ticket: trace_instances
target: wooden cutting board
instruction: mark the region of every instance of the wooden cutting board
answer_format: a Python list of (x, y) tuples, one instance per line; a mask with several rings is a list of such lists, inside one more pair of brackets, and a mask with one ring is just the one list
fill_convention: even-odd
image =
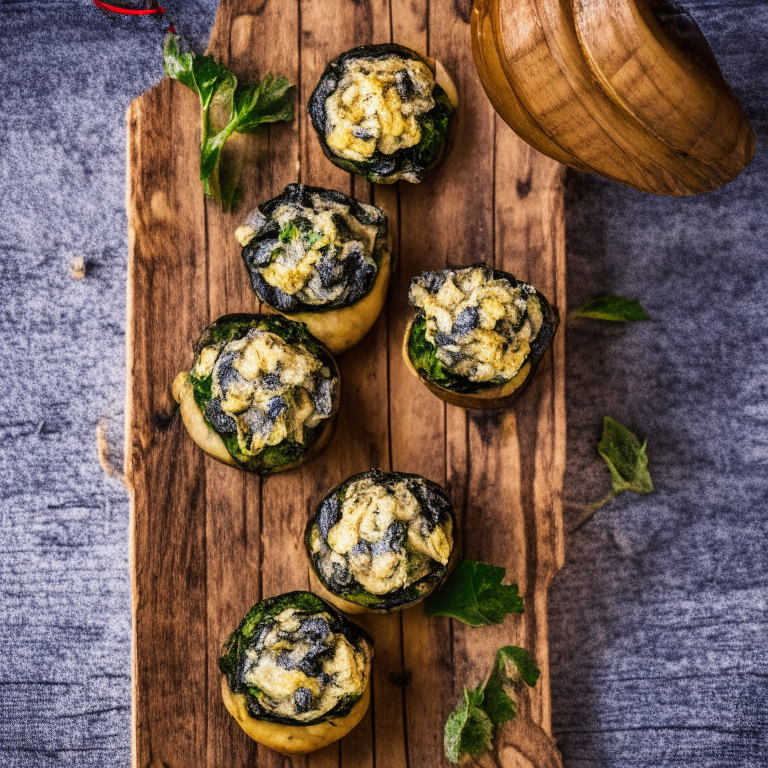
[[(222, 0), (208, 50), (245, 80), (274, 70), (298, 85), (298, 119), (241, 139), (240, 151), (258, 158), (244, 169), (244, 198), (236, 214), (225, 214), (203, 195), (199, 179), (199, 104), (195, 94), (168, 78), (132, 103), (128, 113), (129, 213), (127, 478), (132, 489), (133, 685), (133, 765), (172, 768), (268, 766), (426, 768), (443, 765), (443, 725), (465, 686), (476, 686), (489, 670), (496, 650), (505, 643), (526, 646), (543, 672), (534, 692), (519, 692), (520, 714), (503, 729), (496, 754), (479, 760), (484, 766), (560, 766), (560, 758), (551, 740), (547, 631), (547, 587), (564, 558), (561, 499), (565, 457), (564, 334), (562, 326), (530, 389), (512, 409), (496, 412), (467, 411), (443, 404), (408, 373), (401, 358), (402, 334), (411, 312), (406, 298), (409, 279), (420, 271), (484, 260), (537, 286), (565, 314), (563, 167), (526, 146), (495, 114), (480, 85), (470, 50), (470, 0), (439, 3), (420, 0)], [(445, 618), (426, 618), (421, 608), (360, 620), (376, 643), (371, 710), (347, 738), (313, 755), (285, 758), (248, 740), (221, 703), (217, 662), (222, 642), (251, 605), (265, 597), (310, 586), (302, 535), (309, 512), (330, 487), (369, 467), (419, 473), (446, 486), (456, 508), (462, 556), (503, 565), (525, 599), (526, 613), (508, 618), (502, 626), (473, 629)], [(255, 311), (254, 299), (233, 233), (246, 212), (296, 181), (339, 189), (387, 210), (399, 260), (386, 309), (365, 341), (341, 357), (342, 405), (335, 437), (321, 455), (301, 468), (263, 480), (208, 458), (187, 436), (169, 390), (175, 374), (191, 365), (193, 344), (206, 324), (228, 312)], [(445, 163), (421, 185), (375, 186), (336, 168), (323, 156), (304, 107), (327, 62), (352, 46), (396, 41), (441, 60), (456, 82), (461, 100), (455, 144)], [(411, 683), (401, 688), (389, 679), (404, 669), (412, 673)]]

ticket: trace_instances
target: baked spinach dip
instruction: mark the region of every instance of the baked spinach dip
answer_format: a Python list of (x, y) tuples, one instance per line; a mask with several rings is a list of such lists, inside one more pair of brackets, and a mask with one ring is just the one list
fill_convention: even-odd
[(301, 324), (276, 316), (235, 314), (222, 317), (207, 328), (196, 345), (194, 363), (190, 372), (179, 376), (174, 384), (174, 395), (180, 403), (185, 424), (195, 440), (215, 457), (244, 469), (265, 474), (297, 465), (321, 448), (330, 435), (338, 402), (339, 380), (337, 367), (331, 355)]
[(250, 276), (255, 293), (263, 301), (282, 312), (309, 311), (325, 311), (354, 305), (369, 293), (378, 275), (383, 259), (388, 256), (387, 219), (382, 209), (358, 201), (340, 192), (292, 183), (277, 197), (259, 206), (235, 233), (242, 247), (242, 257)]
[(518, 280), (512, 275), (479, 263), (468, 267), (425, 272), (411, 280), (408, 300), (418, 311), (407, 333), (406, 342), (407, 357), (419, 376), (435, 387), (455, 393), (482, 396), (487, 390), (503, 396), (511, 395), (526, 382), (552, 339), (557, 325), (556, 311), (534, 287)]
[(253, 606), (225, 643), (219, 666), (223, 676), (222, 689), (226, 707), (253, 738), (283, 752), (299, 752), (317, 749), (340, 738), (360, 720), (367, 709), (373, 650), (373, 642), (367, 633), (322, 599), (308, 592), (297, 591), (264, 600)]
[(446, 150), (456, 106), (455, 89), (446, 76), (436, 83), (436, 65), (409, 48), (394, 43), (354, 48), (340, 55), (328, 65), (310, 99), (308, 107), (312, 122), (325, 155), (339, 167), (360, 174), (373, 183), (389, 184), (401, 179), (415, 183), (421, 182), (425, 173), (437, 164)]
[(405, 608), (424, 598), (438, 586), (447, 574), (454, 544), (454, 519), (451, 503), (440, 486), (418, 475), (373, 469), (351, 477), (328, 493), (318, 506), (306, 529), (305, 542), (313, 570), (335, 604), (345, 610), (356, 609), (384, 612)]

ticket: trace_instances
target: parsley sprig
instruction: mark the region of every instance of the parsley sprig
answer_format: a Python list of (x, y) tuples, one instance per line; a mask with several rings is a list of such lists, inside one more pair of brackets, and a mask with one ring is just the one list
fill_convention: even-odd
[[(215, 61), (212, 56), (198, 56), (188, 49), (178, 34), (168, 33), (164, 47), (164, 66), (166, 73), (197, 93), (200, 99), (202, 112), (202, 127), (200, 177), (206, 194), (221, 202), (224, 212), (237, 205), (240, 194), (237, 178), (220, 179), (220, 163), (223, 147), (233, 133), (252, 133), (265, 123), (292, 120), (294, 115), (293, 103), (288, 91), (293, 87), (286, 78), (267, 73), (261, 81), (248, 86), (239, 85), (237, 77), (228, 67)], [(225, 116), (225, 121), (214, 120), (213, 114)]]
[(464, 689), (463, 699), (447, 719), (444, 731), (444, 747), (446, 758), (456, 764), (464, 753), (476, 758), (491, 749), (494, 737), (504, 723), (514, 718), (516, 714), (516, 704), (507, 691), (518, 687), (521, 681), (532, 688), (541, 674), (526, 649), (515, 646), (504, 646), (497, 652), (493, 667), (487, 680), (474, 689)]

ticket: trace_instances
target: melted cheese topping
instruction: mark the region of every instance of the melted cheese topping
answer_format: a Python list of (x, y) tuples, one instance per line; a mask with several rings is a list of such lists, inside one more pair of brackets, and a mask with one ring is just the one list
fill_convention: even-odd
[(271, 627), (260, 630), (258, 642), (245, 653), (243, 682), (260, 690), (256, 700), (267, 712), (301, 722), (313, 720), (329, 712), (346, 696), (361, 696), (367, 682), (366, 670), (370, 659), (367, 647), (363, 642), (359, 648), (351, 644), (343, 634), (332, 632), (330, 628), (331, 616), (326, 613), (308, 614), (289, 608), (274, 617)]
[[(336, 300), (349, 287), (347, 281), (342, 279), (329, 285), (322, 270), (329, 268), (325, 263), (318, 269), (318, 263), (325, 254), (338, 263), (344, 263), (350, 255), (362, 256), (375, 272), (377, 267), (373, 254), (377, 232), (376, 225), (364, 226), (350, 212), (349, 206), (325, 201), (315, 195), (312, 208), (294, 205), (281, 205), (271, 216), (280, 224), (282, 246), (276, 248), (274, 260), (265, 268), (259, 270), (267, 283), (290, 296), (302, 292), (301, 299), (306, 304), (322, 304)], [(299, 217), (305, 219), (312, 227), (307, 233), (292, 224)], [(336, 217), (340, 217), (352, 235), (352, 239), (339, 231)]]
[(421, 131), (416, 118), (436, 106), (432, 94), (435, 84), (434, 75), (427, 65), (420, 61), (393, 56), (379, 59), (357, 59), (348, 62), (337, 88), (326, 100), (325, 106), (327, 115), (326, 140), (329, 147), (339, 156), (356, 161), (369, 159), (377, 150), (389, 156), (399, 150), (417, 145), (421, 139)]
[[(409, 489), (406, 481), (399, 481), (389, 488), (379, 485), (371, 476), (354, 481), (348, 486), (340, 518), (328, 532), (327, 542), (330, 552), (325, 552), (319, 562), (319, 568), (332, 572), (334, 567), (346, 569), (363, 589), (374, 595), (385, 595), (401, 589), (421, 579), (433, 570), (434, 562), (447, 566), (453, 546), (451, 519), (431, 527), (422, 513), (419, 501)], [(311, 545), (314, 553), (322, 552), (323, 542), (315, 536)]]
[(436, 357), (452, 372), (475, 382), (507, 381), (515, 376), (529, 356), (532, 342), (540, 330), (543, 320), (540, 302), (530, 286), (523, 284), (512, 285), (507, 279), (494, 279), (492, 270), (484, 265), (456, 270), (446, 270), (441, 273), (427, 273), (412, 280), (408, 297), (412, 305), (424, 310), (426, 318), (426, 339), (436, 347)]
[(315, 426), (332, 414), (332, 397), (336, 382), (328, 368), (301, 344), (290, 344), (272, 332), (251, 329), (243, 338), (231, 341), (223, 347), (216, 345), (204, 348), (198, 356), (193, 373), (198, 378), (212, 377), (211, 394), (225, 416), (231, 419), (236, 430), (239, 449), (245, 456), (254, 455), (267, 446), (277, 445), (289, 437), (300, 443), (304, 443), (304, 430)]

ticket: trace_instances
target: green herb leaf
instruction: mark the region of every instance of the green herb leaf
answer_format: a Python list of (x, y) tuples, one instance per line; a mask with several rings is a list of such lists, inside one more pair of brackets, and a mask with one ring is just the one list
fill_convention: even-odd
[[(493, 739), (503, 723), (513, 719), (516, 713), (515, 703), (507, 692), (506, 687), (517, 687), (519, 678), (529, 686), (534, 686), (540, 674), (526, 650), (515, 646), (505, 646), (498, 651), (491, 674), (485, 684), (481, 684), (474, 690), (464, 688), (464, 698), (447, 719), (444, 731), (444, 746), (446, 758), (456, 764), (464, 753), (476, 757), (491, 749)], [(507, 674), (507, 660), (512, 661), (516, 669), (514, 676)]]
[(498, 651), (494, 673), (503, 677), (504, 681), (512, 684), (516, 681), (506, 673), (505, 659), (513, 662), (520, 677), (528, 687), (534, 687), (540, 675), (540, 671), (535, 665), (532, 658), (526, 649), (516, 646), (505, 646)]
[(279, 239), (282, 243), (286, 244), (292, 240), (298, 233), (298, 229), (293, 222), (289, 222), (283, 226), (279, 234)]
[[(504, 689), (508, 686), (517, 687), (519, 678), (530, 687), (534, 686), (541, 674), (529, 654), (525, 649), (515, 646), (505, 646), (498, 651), (493, 669), (485, 686), (484, 708), (497, 730), (505, 722), (512, 719), (516, 713), (515, 703)], [(512, 661), (516, 669), (514, 675), (510, 676), (507, 671), (507, 660)]]
[(261, 82), (238, 91), (235, 96), (233, 116), (237, 123), (236, 131), (240, 133), (248, 133), (252, 132), (265, 123), (293, 120), (294, 114), (292, 100), (288, 97), (288, 92), (292, 87), (291, 83), (284, 77), (276, 77), (269, 71)]
[(193, 63), (195, 56), (191, 51), (182, 51), (180, 44), (180, 37), (169, 33), (164, 40), (163, 60), (164, 68), (167, 75), (172, 78), (178, 80), (189, 87), (197, 90), (192, 73)]
[(637, 300), (611, 295), (606, 295), (591, 300), (578, 309), (572, 312), (572, 317), (579, 318), (585, 318), (616, 322), (643, 321), (650, 319)]
[(484, 709), (495, 729), (499, 728), (503, 723), (514, 718), (516, 711), (514, 702), (506, 692), (500, 679), (492, 676), (486, 684), (484, 694)]
[(453, 763), (457, 763), (463, 753), (473, 756), (478, 756), (491, 748), (493, 733), (493, 724), (488, 716), (482, 708), (483, 698), (483, 691), (482, 686), (475, 690), (464, 689), (464, 701), (451, 714), (446, 722), (444, 733), (444, 746), (446, 758)]
[(178, 80), (197, 93), (201, 101), (202, 126), (200, 177), (206, 194), (222, 202), (223, 209), (227, 210), (239, 200), (239, 165), (232, 168), (232, 178), (219, 179), (221, 153), (226, 142), (233, 132), (251, 133), (264, 123), (293, 119), (293, 105), (288, 93), (292, 85), (284, 78), (268, 73), (261, 82), (247, 87), (239, 86), (237, 78), (225, 65), (217, 63), (212, 56), (196, 56), (192, 51), (184, 49), (180, 36), (170, 33), (166, 37), (164, 48), (164, 68), (169, 77)]
[(505, 575), (505, 569), (488, 563), (468, 560), (461, 560), (442, 586), (426, 599), (424, 612), (429, 616), (449, 616), (471, 626), (484, 626), (501, 623), (509, 613), (522, 613), (524, 609), (523, 599), (519, 596), (517, 585), (504, 585), (500, 583)]
[(631, 431), (613, 419), (604, 417), (602, 438), (598, 445), (598, 451), (606, 463), (611, 474), (614, 493), (618, 494), (627, 490), (643, 494), (653, 492), (653, 484), (647, 468), (648, 464), (646, 449), (647, 441), (641, 443)]
[(597, 447), (611, 474), (612, 489), (606, 496), (585, 508), (584, 514), (571, 531), (575, 532), (591, 518), (594, 513), (617, 495), (625, 491), (646, 494), (652, 492), (654, 488), (648, 469), (648, 458), (646, 452), (647, 440), (641, 444), (638, 438), (628, 429), (616, 421), (608, 417), (604, 417), (602, 438)]
[(164, 48), (164, 68), (169, 77), (178, 80), (198, 94), (204, 113), (208, 110), (217, 94), (226, 99), (228, 93), (233, 93), (238, 80), (227, 67), (216, 62), (212, 56), (197, 56), (191, 51), (182, 49), (183, 42), (180, 36), (171, 33), (166, 36)]

